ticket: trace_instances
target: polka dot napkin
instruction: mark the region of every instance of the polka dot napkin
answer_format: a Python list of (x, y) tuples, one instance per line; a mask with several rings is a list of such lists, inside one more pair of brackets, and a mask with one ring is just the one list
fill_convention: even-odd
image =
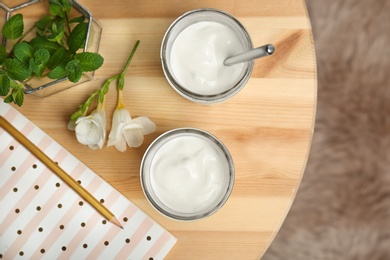
[(122, 229), (107, 221), (91, 206), (42, 163), (21, 144), (16, 141), (7, 131), (0, 127), (0, 259), (12, 259), (16, 258), (37, 259), (156, 259), (163, 259), (176, 242), (176, 238), (153, 220), (106, 182), (16, 110), (0, 99), (0, 114), (28, 138), (110, 210), (118, 219), (125, 229)]

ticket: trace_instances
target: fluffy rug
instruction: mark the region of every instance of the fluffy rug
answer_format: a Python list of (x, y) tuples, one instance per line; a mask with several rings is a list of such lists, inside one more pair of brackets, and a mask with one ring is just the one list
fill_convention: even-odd
[(309, 260), (390, 259), (390, 0), (306, 0), (312, 24), (318, 64), (318, 104), (317, 119), (312, 148), (305, 174), (299, 191), (287, 218), (271, 246), (262, 259), (267, 260)]

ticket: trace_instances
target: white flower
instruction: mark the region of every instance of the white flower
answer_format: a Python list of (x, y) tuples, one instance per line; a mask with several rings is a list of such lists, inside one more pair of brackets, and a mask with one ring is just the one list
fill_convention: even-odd
[(82, 116), (77, 119), (75, 123), (76, 125), (75, 127), (76, 137), (79, 142), (84, 145), (88, 145), (88, 147), (95, 150), (102, 148), (105, 142), (106, 136), (106, 117), (105, 110), (98, 108), (92, 112), (90, 116)]
[(139, 117), (132, 119), (128, 110), (124, 108), (117, 108), (113, 115), (112, 128), (110, 133), (108, 142), (107, 146), (111, 146), (114, 145), (119, 151), (124, 152), (127, 148), (126, 144), (130, 147), (139, 147), (142, 143), (144, 139), (144, 135), (149, 134), (154, 132), (157, 126), (147, 117)]

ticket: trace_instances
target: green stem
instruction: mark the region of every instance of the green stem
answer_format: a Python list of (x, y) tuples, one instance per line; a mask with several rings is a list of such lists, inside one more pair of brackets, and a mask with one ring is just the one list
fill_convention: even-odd
[[(71, 31), (71, 29), (69, 23), (69, 18), (67, 14), (65, 12), (65, 21), (66, 27), (68, 31), (68, 35), (70, 35)], [(66, 35), (67, 35), (66, 31), (65, 34)]]
[(137, 49), (140, 42), (141, 41), (137, 40), (136, 44), (135, 44), (131, 53), (120, 75), (118, 89), (121, 90), (123, 89), (124, 85), (124, 77), (128, 67), (129, 66), (132, 59)]

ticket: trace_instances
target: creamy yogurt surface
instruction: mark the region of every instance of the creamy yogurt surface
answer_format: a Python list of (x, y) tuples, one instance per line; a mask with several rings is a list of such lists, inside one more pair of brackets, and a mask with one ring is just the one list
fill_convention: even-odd
[(210, 141), (199, 136), (191, 135), (185, 135), (172, 139), (162, 145), (155, 155), (152, 162), (150, 171), (151, 185), (156, 195), (165, 205), (173, 210), (183, 213), (192, 213), (201, 212), (218, 203), (222, 198), (228, 184), (228, 164), (223, 152), (219, 150), (218, 146)]
[(170, 61), (172, 72), (178, 82), (186, 89), (194, 93), (205, 95), (214, 95), (226, 91), (236, 84), (242, 76), (244, 68), (243, 63), (230, 66), (225, 66), (223, 63), (225, 59), (234, 55), (244, 52), (245, 48), (236, 34), (232, 29), (227, 26), (217, 22), (207, 21), (202, 21), (191, 25), (182, 31), (178, 36), (173, 44), (170, 57)]

